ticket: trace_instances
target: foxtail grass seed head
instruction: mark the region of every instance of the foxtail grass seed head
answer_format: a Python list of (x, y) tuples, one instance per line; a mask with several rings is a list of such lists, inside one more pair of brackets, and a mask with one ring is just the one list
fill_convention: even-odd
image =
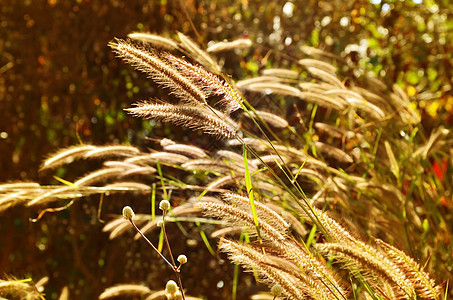
[(178, 262), (182, 265), (186, 263), (187, 263), (187, 257), (184, 255), (179, 255), (177, 259)]
[(167, 200), (162, 200), (159, 205), (159, 208), (163, 211), (168, 211), (166, 210), (170, 209), (170, 202)]
[(124, 218), (128, 220), (132, 220), (134, 218), (135, 214), (131, 207), (129, 206), (125, 206), (123, 209), (122, 213)]

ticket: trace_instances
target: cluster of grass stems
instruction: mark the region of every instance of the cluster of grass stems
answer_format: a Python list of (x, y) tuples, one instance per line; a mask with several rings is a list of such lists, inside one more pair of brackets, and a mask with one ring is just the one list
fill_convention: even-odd
[[(170, 123), (201, 131), (224, 143), (213, 153), (193, 145), (181, 144), (166, 138), (160, 141), (161, 150), (145, 151), (131, 145), (80, 145), (61, 150), (43, 162), (42, 170), (52, 170), (80, 159), (102, 159), (103, 167), (73, 181), (61, 180), (64, 185), (44, 186), (34, 183), (13, 183), (0, 185), (0, 210), (21, 204), (30, 207), (47, 207), (52, 203), (83, 198), (92, 194), (145, 192), (152, 194), (154, 208), (157, 195), (161, 197), (162, 216), (134, 214), (130, 207), (123, 209), (124, 218), (116, 218), (104, 226), (112, 240), (136, 228), (137, 238), (144, 238), (175, 273), (176, 283), (170, 280), (165, 290), (156, 292), (143, 285), (126, 284), (108, 288), (99, 299), (128, 294), (144, 295), (149, 299), (190, 299), (184, 293), (180, 271), (181, 264), (187, 262), (182, 255), (175, 264), (165, 229), (165, 222), (194, 222), (214, 224), (220, 228), (210, 235), (220, 239), (218, 248), (271, 288), (269, 298), (310, 299), (440, 299), (442, 290), (418, 262), (406, 253), (421, 253), (433, 238), (425, 236), (430, 230), (451, 234), (451, 227), (443, 219), (442, 206), (448, 200), (451, 181), (433, 175), (433, 163), (450, 164), (452, 138), (448, 128), (436, 128), (429, 137), (424, 137), (418, 116), (404, 92), (396, 85), (390, 89), (374, 78), (350, 78), (341, 81), (336, 73), (342, 62), (327, 63), (332, 57), (317, 50), (317, 57), (294, 60), (293, 69), (267, 69), (258, 77), (235, 82), (221, 74), (222, 69), (214, 57), (223, 51), (251, 47), (252, 43), (246, 39), (216, 44), (205, 51), (183, 34), (178, 35), (179, 41), (142, 33), (132, 33), (127, 40), (117, 39), (109, 45), (117, 55), (169, 91), (178, 100), (148, 99), (126, 110), (130, 115)], [(185, 192), (188, 200), (179, 206), (169, 207), (173, 190)], [(164, 238), (157, 247), (144, 236), (159, 226)], [(442, 272), (441, 250), (433, 250), (431, 262), (433, 272)], [(190, 184), (177, 179), (181, 173), (191, 174), (193, 179)], [(171, 253), (168, 261), (161, 253), (163, 243)], [(40, 214), (67, 208), (71, 203), (60, 208), (46, 208)], [(246, 99), (259, 99), (266, 103), (254, 106)], [(207, 248), (214, 252), (203, 232)], [(187, 55), (189, 60), (169, 52)]]

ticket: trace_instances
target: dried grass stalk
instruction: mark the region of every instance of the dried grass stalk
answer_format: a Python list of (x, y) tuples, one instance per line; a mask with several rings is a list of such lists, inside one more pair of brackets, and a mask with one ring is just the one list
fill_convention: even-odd
[[(255, 111), (259, 118), (261, 119), (268, 124), (276, 128), (287, 128), (289, 125), (287, 121), (283, 118), (272, 113), (263, 111)], [(251, 118), (252, 117), (248, 114), (242, 114), (245, 116), (249, 118)]]
[(206, 190), (210, 191), (214, 191), (215, 190), (220, 189), (226, 186), (235, 184), (239, 182), (243, 177), (242, 175), (233, 176), (231, 175), (226, 175), (228, 176), (224, 176), (212, 181), (212, 182), (207, 185)]
[(75, 182), (74, 183), (75, 186), (88, 186), (98, 182), (107, 180), (113, 177), (117, 177), (123, 174), (124, 170), (123, 168), (104, 168), (90, 173), (81, 178)]
[(206, 157), (206, 154), (204, 150), (198, 147), (190, 145), (180, 144), (173, 144), (169, 145), (166, 145), (162, 148), (166, 151), (178, 153), (187, 156), (194, 158), (201, 158)]
[(181, 46), (188, 51), (188, 53), (195, 61), (199, 62), (205, 67), (209, 70), (217, 74), (218, 73), (220, 72), (220, 68), (216, 62), (215, 62), (211, 56), (204, 51), (188, 37), (182, 33), (178, 31), (178, 36), (181, 42)]
[(275, 83), (275, 81), (278, 81), (278, 78), (273, 76), (260, 76), (252, 78), (249, 79), (241, 80), (236, 83), (236, 86), (241, 89), (248, 89), (249, 86), (256, 83), (262, 83), (260, 84), (269, 83)]
[(116, 182), (105, 186), (106, 189), (109, 190), (132, 191), (144, 191), (148, 192), (151, 191), (151, 187), (145, 184), (136, 182)]
[(125, 297), (126, 296), (133, 296), (135, 295), (142, 296), (153, 292), (147, 287), (142, 285), (130, 284), (122, 284), (120, 285), (119, 285), (107, 288), (99, 297), (100, 300), (121, 296)]
[(329, 83), (342, 89), (346, 89), (342, 82), (335, 76), (321, 69), (313, 67), (308, 67), (307, 69), (313, 77), (317, 78), (325, 82)]
[(351, 163), (353, 162), (353, 158), (342, 150), (331, 145), (327, 144), (318, 141), (314, 143), (316, 150), (324, 154), (325, 155), (333, 158), (340, 162), (345, 163)]
[[(224, 162), (220, 160), (214, 159), (197, 159), (199, 160), (194, 160), (184, 163), (181, 167), (187, 170), (194, 170), (210, 172), (216, 172), (222, 174), (228, 174), (233, 170), (237, 171), (238, 166), (236, 165), (229, 165)], [(243, 169), (242, 172), (243, 174)]]
[(268, 83), (256, 83), (250, 84), (245, 88), (248, 90), (258, 92), (263, 92), (267, 94), (278, 94), (288, 96), (299, 97), (300, 95), (300, 90), (292, 86), (281, 83), (270, 82)]
[(201, 130), (204, 132), (218, 137), (229, 138), (235, 137), (239, 126), (232, 120), (221, 112), (217, 111), (212, 112), (198, 107), (166, 104), (148, 103), (137, 103), (135, 107), (126, 109), (127, 112), (136, 116), (168, 122), (183, 126), (197, 130)]
[(319, 69), (328, 73), (335, 74), (336, 70), (336, 68), (330, 64), (323, 61), (318, 60), (314, 59), (302, 59), (298, 61), (299, 64), (307, 68), (309, 68), (311, 67)]
[(245, 49), (250, 48), (252, 44), (251, 40), (245, 38), (241, 38), (233, 41), (219, 42), (214, 43), (207, 48), (206, 51), (215, 53), (220, 52), (238, 49)]
[(286, 69), (282, 69), (275, 68), (271, 69), (267, 69), (263, 70), (261, 74), (265, 76), (277, 77), (284, 78), (293, 79), (297, 79), (299, 76), (299, 72), (291, 70)]
[(300, 92), (298, 96), (300, 98), (308, 102), (314, 103), (327, 108), (331, 108), (342, 112), (348, 105), (348, 103), (344, 100), (340, 98), (334, 98), (324, 95), (316, 93), (308, 92)]
[(137, 32), (133, 32), (129, 34), (128, 33), (128, 37), (134, 40), (149, 44), (153, 46), (154, 47), (167, 50), (174, 50), (178, 48), (178, 45), (174, 40), (170, 39), (157, 35), (156, 35), (149, 33)]
[(132, 146), (120, 145), (113, 145), (109, 146), (97, 146), (96, 148), (84, 153), (83, 157), (86, 159), (89, 158), (97, 158), (116, 157), (129, 156), (136, 155), (140, 153), (140, 150), (137, 148)]
[(40, 168), (40, 170), (52, 169), (58, 167), (62, 165), (71, 163), (76, 159), (81, 158), (88, 152), (92, 150), (96, 149), (96, 146), (90, 145), (81, 145), (79, 146), (71, 147), (59, 150), (56, 154), (53, 155), (43, 162)]
[(125, 160), (125, 162), (138, 163), (146, 164), (153, 163), (153, 164), (159, 161), (160, 163), (164, 163), (172, 165), (178, 165), (188, 161), (189, 159), (188, 157), (181, 154), (174, 153), (162, 151), (161, 152), (157, 152), (149, 154), (132, 157)]

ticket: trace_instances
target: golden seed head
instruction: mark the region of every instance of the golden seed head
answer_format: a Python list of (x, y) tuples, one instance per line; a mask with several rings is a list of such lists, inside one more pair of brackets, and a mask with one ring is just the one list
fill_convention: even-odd
[(162, 200), (159, 205), (159, 208), (164, 211), (167, 211), (170, 207), (170, 202), (166, 200)]
[(187, 263), (187, 257), (184, 255), (179, 255), (177, 259), (178, 262), (182, 265), (186, 263)]
[(169, 280), (166, 285), (165, 292), (172, 295), (176, 293), (179, 290), (178, 286), (175, 281), (171, 280)]
[(135, 215), (135, 214), (131, 207), (129, 206), (125, 206), (122, 211), (123, 217), (128, 220), (131, 220)]

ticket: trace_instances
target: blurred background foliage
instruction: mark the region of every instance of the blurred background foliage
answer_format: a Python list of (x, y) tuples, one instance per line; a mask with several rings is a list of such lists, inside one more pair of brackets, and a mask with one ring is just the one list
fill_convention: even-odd
[[(105, 144), (126, 143), (148, 146), (144, 137), (167, 137), (189, 143), (192, 136), (185, 132), (169, 132), (169, 128), (153, 122), (143, 122), (127, 116), (122, 109), (141, 99), (161, 96), (163, 92), (143, 76), (116, 58), (107, 45), (114, 37), (123, 38), (132, 31), (149, 32), (173, 38), (179, 30), (206, 48), (211, 42), (247, 37), (254, 43), (250, 50), (239, 50), (217, 57), (233, 80), (257, 75), (261, 69), (269, 67), (291, 67), (291, 58), (299, 59), (307, 56), (311, 50), (305, 46), (318, 48), (331, 53), (344, 62), (345, 67), (340, 70), (343, 76), (372, 73), (390, 86), (396, 83), (406, 92), (422, 115), (422, 122), (427, 132), (441, 125), (451, 128), (453, 111), (453, 9), (448, 0), (381, 1), (377, 0), (342, 1), (338, 0), (321, 1), (199, 0), (178, 1), (94, 0), (59, 1), (4, 0), (0, 4), (0, 147), (0, 182), (26, 180), (53, 183), (52, 174), (37, 172), (44, 157), (60, 148), (81, 143)], [(27, 223), (37, 213), (16, 208), (1, 215), (0, 272), (21, 276), (51, 276), (47, 297), (54, 300), (63, 286), (68, 284), (74, 297), (88, 299), (96, 297), (106, 287), (119, 282), (159, 280), (154, 289), (163, 288), (166, 278), (160, 274), (166, 267), (158, 262), (153, 263), (153, 273), (137, 273), (141, 251), (150, 251), (141, 243), (125, 243), (118, 248), (118, 241), (108, 242), (96, 217), (97, 202), (75, 205), (70, 211), (47, 216), (38, 224)], [(219, 283), (216, 287), (210, 286), (211, 282), (196, 282), (209, 272), (217, 283), (232, 278), (233, 267), (228, 263), (220, 264), (214, 258), (185, 282), (192, 295), (207, 295), (229, 299), (230, 287)], [(118, 261), (127, 264), (127, 273), (114, 273)], [(109, 202), (107, 212), (119, 212), (124, 203), (115, 204)], [(209, 255), (203, 245), (194, 246), (200, 258)], [(131, 257), (122, 257), (125, 246), (132, 251)], [(67, 170), (61, 168), (56, 175), (64, 177)], [(70, 172), (85, 172), (82, 162), (79, 168)]]

